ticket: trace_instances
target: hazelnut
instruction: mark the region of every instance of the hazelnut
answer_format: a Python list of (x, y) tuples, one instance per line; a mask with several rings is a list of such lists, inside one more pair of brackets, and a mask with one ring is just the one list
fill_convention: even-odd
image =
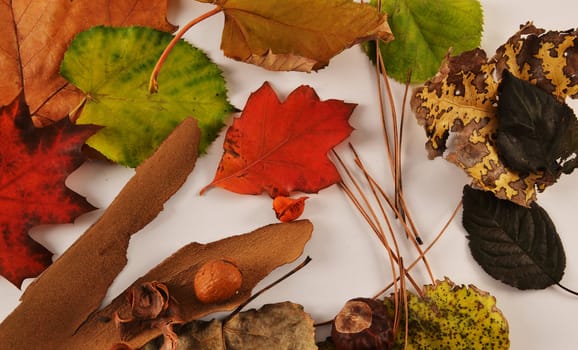
[(335, 318), (333, 324), (331, 336), (334, 344), (337, 350), (363, 350), (380, 349), (387, 350), (392, 347), (393, 341), (392, 322), (385, 305), (381, 302), (373, 299), (365, 298), (355, 298), (347, 302)]
[(223, 302), (231, 298), (237, 294), (242, 284), (242, 276), (241, 272), (233, 262), (223, 259), (216, 259), (204, 263), (197, 271), (194, 278), (194, 288), (197, 299), (202, 303), (206, 304)]

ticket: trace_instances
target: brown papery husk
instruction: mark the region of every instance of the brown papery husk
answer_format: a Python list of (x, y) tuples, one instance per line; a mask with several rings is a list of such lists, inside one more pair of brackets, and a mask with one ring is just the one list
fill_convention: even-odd
[[(230, 237), (206, 244), (191, 243), (182, 248), (141, 278), (103, 309), (92, 316), (66, 344), (66, 349), (109, 349), (120, 340), (120, 333), (112, 320), (116, 311), (122, 315), (130, 313), (130, 305), (127, 295), (133, 286), (137, 286), (147, 281), (157, 281), (167, 285), (171, 297), (175, 299), (180, 310), (180, 317), (183, 322), (189, 322), (219, 311), (232, 310), (250, 297), (252, 289), (275, 268), (295, 260), (302, 254), (304, 246), (311, 237), (313, 226), (307, 219), (289, 223), (271, 224), (245, 234)], [(243, 275), (243, 282), (237, 294), (225, 302), (210, 304), (203, 304), (196, 299), (193, 284), (195, 273), (207, 261), (223, 258), (234, 262)], [(160, 329), (149, 329), (125, 342), (133, 348), (139, 348), (162, 333)]]
[(179, 189), (193, 169), (197, 157), (200, 132), (194, 119), (189, 118), (183, 121), (162, 144), (156, 152), (136, 169), (136, 173), (124, 187), (101, 217), (57, 260), (26, 290), (19, 305), (0, 325), (0, 343), (3, 349), (78, 349), (85, 348), (91, 344), (84, 344), (80, 347), (69, 347), (65, 345), (79, 328), (99, 306), (110, 285), (127, 263), (126, 253), (131, 235), (140, 230), (156, 217), (163, 208), (164, 203)]

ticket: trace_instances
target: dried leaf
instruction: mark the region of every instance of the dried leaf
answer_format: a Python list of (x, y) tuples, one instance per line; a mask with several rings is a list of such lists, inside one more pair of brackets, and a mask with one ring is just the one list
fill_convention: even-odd
[[(304, 311), (302, 306), (288, 301), (274, 304), (265, 305), (258, 310), (254, 309), (239, 313), (223, 324), (220, 320), (204, 321), (197, 320), (184, 325), (179, 331), (177, 350), (231, 350), (240, 349), (244, 350), (259, 349), (299, 349), (303, 350), (310, 349), (315, 349), (313, 319)], [(162, 340), (158, 338), (143, 346), (142, 350), (156, 350), (161, 348)]]
[(223, 124), (223, 120), (233, 109), (227, 99), (227, 92), (221, 70), (201, 51), (182, 40), (175, 46), (159, 76), (163, 89), (154, 94), (148, 94), (147, 85), (156, 60), (173, 37), (169, 34), (142, 27), (117, 28), (96, 27), (77, 35), (65, 55), (61, 70), (63, 76), (84, 93), (86, 99), (77, 122), (83, 124), (87, 123), (106, 126), (102, 131), (88, 140), (87, 144), (115, 162), (134, 167), (150, 156), (179, 122), (190, 116), (196, 118), (202, 132), (200, 147), (201, 153), (215, 139)]
[(0, 266), (0, 274), (19, 287), (25, 278), (37, 276), (52, 263), (52, 253), (34, 240), (28, 234), (29, 229), (37, 225), (46, 224), (69, 223), (82, 214), (94, 209), (84, 198), (66, 187), (65, 181), (69, 174), (79, 167), (85, 159), (81, 151), (82, 144), (100, 128), (92, 126), (76, 126), (66, 119), (43, 129), (35, 128), (24, 100), (24, 95), (20, 95), (10, 104), (0, 108), (0, 209), (1, 215), (0, 223)]
[(227, 132), (224, 144), (224, 153), (213, 181), (202, 190), (216, 186), (241, 194), (258, 194), (265, 191), (273, 198), (280, 195), (286, 196), (295, 191), (316, 192), (339, 181), (339, 174), (327, 155), (328, 151), (346, 138), (353, 131), (347, 120), (356, 105), (337, 100), (320, 101), (314, 90), (307, 86), (300, 86), (291, 93), (284, 102), (280, 102), (270, 85), (266, 82), (262, 87), (251, 95), (241, 116), (235, 120)]
[(252, 0), (216, 0), (200, 2), (212, 2), (223, 9), (225, 16), (225, 21), (221, 44), (221, 48), (226, 56), (241, 61), (258, 65), (271, 70), (294, 70), (307, 72), (325, 67), (331, 58), (345, 49), (363, 41), (377, 39), (388, 41), (393, 38), (385, 14), (381, 14), (368, 4), (361, 4), (348, 0), (275, 0), (257, 2)]
[(554, 225), (546, 212), (535, 202), (528, 208), (517, 205), (509, 201), (496, 199), (494, 195), (488, 192), (476, 190), (466, 186), (463, 195), (463, 224), (468, 233), (469, 244), (473, 257), (484, 270), (493, 277), (509, 285), (522, 289), (543, 289), (560, 281), (563, 275), (565, 267), (565, 255), (562, 243)]
[(578, 69), (578, 31), (574, 29), (563, 31), (547, 31), (536, 27), (529, 21), (503, 45), (498, 48), (491, 63), (495, 64), (497, 73), (507, 70), (516, 77), (528, 81), (550, 93), (563, 103), (566, 97), (578, 98), (578, 77), (575, 73)]
[(172, 31), (175, 27), (166, 21), (167, 7), (167, 0), (142, 0), (128, 1), (106, 0), (78, 0), (74, 1), (62, 0), (45, 1), (13, 0), (0, 2), (0, 33), (3, 40), (0, 51), (0, 105), (5, 105), (11, 102), (22, 90), (36, 123), (45, 124), (64, 118), (82, 99), (81, 94), (67, 83), (58, 73), (60, 63), (69, 44), (77, 33), (96, 25), (128, 26), (133, 25), (149, 26), (164, 31)]
[(546, 176), (556, 179), (560, 176), (562, 172), (569, 173), (578, 165), (577, 153), (578, 149), (578, 121), (572, 110), (568, 105), (558, 102), (551, 94), (523, 80), (514, 77), (507, 71), (503, 71), (503, 78), (498, 91), (499, 102), (498, 109), (498, 123), (496, 139), (496, 145), (500, 158), (508, 168), (524, 174), (544, 172)]
[(577, 40), (576, 31), (556, 32), (545, 32), (527, 23), (499, 49), (494, 59), (488, 60), (485, 53), (479, 49), (467, 52), (455, 57), (447, 57), (436, 76), (415, 91), (411, 105), (419, 122), (424, 125), (428, 138), (427, 147), (431, 158), (443, 155), (445, 159), (456, 164), (472, 177), (472, 186), (492, 192), (499, 198), (509, 200), (528, 207), (536, 197), (536, 189), (542, 190), (553, 183), (554, 179), (541, 173), (521, 174), (505, 167), (496, 150), (495, 138), (497, 126), (498, 85), (505, 68), (515, 76), (544, 89), (561, 101), (568, 96), (578, 96), (578, 81), (574, 73), (578, 68), (577, 53), (573, 43)]
[[(302, 254), (305, 244), (311, 237), (313, 225), (306, 220), (265, 226), (249, 233), (230, 237), (206, 244), (192, 243), (182, 248), (133, 284), (135, 287), (147, 281), (157, 281), (167, 286), (169, 293), (178, 305), (182, 322), (189, 322), (219, 311), (230, 311), (249, 298), (254, 287), (275, 268), (295, 260)], [(235, 262), (243, 277), (242, 284), (238, 291), (230, 299), (214, 303), (203, 303), (195, 297), (195, 287), (192, 283), (197, 272), (206, 262), (223, 258)], [(107, 320), (113, 319), (115, 314), (127, 314), (132, 307), (126, 297), (132, 286), (107, 306), (90, 317), (67, 343), (70, 349), (79, 348), (87, 349), (86, 340), (90, 338), (92, 348), (96, 350), (108, 348), (121, 339), (116, 326)], [(126, 340), (127, 345), (138, 348), (160, 335), (159, 328), (147, 330)]]
[[(119, 194), (100, 219), (88, 229), (78, 241), (72, 246), (26, 289), (21, 302), (13, 312), (0, 324), (0, 342), (3, 347), (14, 349), (58, 349), (67, 348), (65, 344), (94, 311), (98, 309), (109, 286), (126, 264), (126, 251), (128, 247), (130, 236), (139, 230), (156, 217), (163, 208), (163, 204), (184, 182), (194, 166), (198, 151), (199, 131), (193, 119), (186, 119), (169, 137), (154, 155), (137, 168), (136, 173)], [(85, 339), (81, 346), (67, 347), (71, 349), (86, 349), (93, 343)]]
[[(405, 332), (403, 326), (399, 327), (396, 337), (396, 343), (393, 349), (450, 349), (454, 350), (465, 349), (509, 349), (509, 329), (507, 321), (500, 310), (496, 306), (496, 299), (488, 293), (473, 286), (457, 286), (447, 278), (443, 281), (438, 281), (433, 285), (425, 286), (423, 298), (408, 291), (409, 325), (408, 341), (405, 345)], [(388, 298), (385, 302), (393, 312), (393, 300)], [(402, 316), (401, 325), (405, 323), (405, 316)]]
[(295, 220), (301, 216), (304, 210), (305, 201), (309, 197), (303, 196), (295, 199), (283, 196), (276, 196), (273, 201), (273, 208), (276, 214), (277, 219), (278, 219), (282, 222), (287, 222)]
[(265, 305), (258, 310), (250, 310), (237, 314), (225, 323), (223, 330), (227, 350), (250, 350), (273, 349), (283, 350), (298, 349), (302, 350), (317, 349), (315, 342), (315, 333), (313, 325), (314, 321), (308, 314), (304, 312), (302, 306), (289, 302)]
[[(387, 43), (381, 42), (379, 46), (388, 75), (401, 82), (405, 82), (410, 71), (412, 82), (422, 82), (432, 77), (437, 71), (447, 51), (451, 48), (455, 54), (474, 49), (480, 44), (483, 24), (483, 15), (480, 3), (476, 0), (442, 0), (435, 1), (407, 0), (381, 0), (382, 12), (389, 14), (389, 22), (396, 39)], [(370, 41), (363, 45), (370, 59), (375, 62), (376, 58), (375, 42)], [(377, 0), (372, 0), (372, 4), (376, 6)]]
[[(226, 350), (223, 334), (222, 322), (220, 320), (214, 319), (210, 321), (195, 320), (184, 325), (178, 330), (178, 341), (176, 350)], [(163, 337), (156, 338), (141, 348), (141, 350), (160, 350), (164, 342)]]

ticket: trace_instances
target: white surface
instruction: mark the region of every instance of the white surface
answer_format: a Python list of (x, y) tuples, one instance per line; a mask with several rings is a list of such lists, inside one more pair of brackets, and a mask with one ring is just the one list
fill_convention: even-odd
[[(370, 296), (390, 282), (390, 268), (384, 252), (365, 223), (339, 189), (333, 186), (308, 199), (304, 216), (315, 224), (314, 234), (304, 253), (314, 259), (307, 267), (249, 305), (253, 308), (265, 303), (289, 300), (299, 303), (318, 321), (330, 320), (346, 300), (359, 296)], [(127, 285), (185, 244), (192, 241), (209, 242), (234, 234), (243, 233), (276, 221), (267, 196), (242, 196), (214, 188), (201, 197), (197, 194), (212, 178), (222, 155), (222, 136), (210, 147), (208, 155), (200, 159), (186, 184), (166, 205), (164, 212), (131, 240), (129, 251), (129, 263), (111, 287), (107, 301), (125, 289)], [(322, 99), (334, 98), (359, 104), (350, 120), (356, 129), (350, 139), (380, 182), (390, 188), (389, 170), (386, 166), (376, 100), (374, 70), (358, 48), (349, 49), (335, 58), (327, 68), (317, 73), (275, 73), (225, 58), (219, 49), (223, 18), (221, 14), (195, 26), (185, 38), (206, 52), (224, 71), (232, 104), (242, 109), (248, 96), (268, 80), (282, 98), (302, 83), (314, 87)], [(473, 284), (492, 293), (509, 322), (512, 349), (575, 349), (578, 343), (575, 322), (578, 311), (578, 299), (554, 287), (541, 291), (519, 291), (494, 280), (483, 272), (471, 257), (462, 227), (460, 214), (428, 256), (436, 278), (447, 276), (458, 284)], [(404, 150), (404, 187), (407, 201), (426, 244), (431, 241), (446, 221), (461, 197), (462, 186), (469, 182), (458, 168), (442, 160), (428, 161), (424, 150), (425, 134), (408, 113)], [(492, 56), (496, 48), (529, 19), (542, 28), (561, 30), (577, 27), (578, 4), (574, 0), (530, 1), (526, 0), (492, 1), (483, 1), (485, 20), (482, 47)], [(571, 288), (578, 289), (578, 237), (574, 231), (574, 211), (578, 204), (577, 192), (578, 175), (562, 176), (558, 184), (539, 195), (539, 203), (551, 214), (566, 247), (567, 267), (562, 283)], [(105, 208), (132, 174), (132, 170), (98, 163), (87, 163), (67, 179), (69, 186), (100, 208)], [(33, 237), (59, 255), (102, 213), (102, 209), (79, 218), (75, 224), (33, 228)], [(181, 25), (213, 7), (189, 0), (172, 1), (170, 20)], [(2, 278), (0, 282), (0, 320), (17, 305), (21, 292)], [(423, 268), (419, 267), (412, 272), (419, 283), (430, 283)], [(290, 270), (290, 265), (275, 271), (261, 286)], [(343, 158), (352, 159), (345, 146), (338, 149)], [(396, 99), (401, 103), (402, 92), (396, 84)], [(414, 255), (409, 254), (404, 261), (412, 261)]]

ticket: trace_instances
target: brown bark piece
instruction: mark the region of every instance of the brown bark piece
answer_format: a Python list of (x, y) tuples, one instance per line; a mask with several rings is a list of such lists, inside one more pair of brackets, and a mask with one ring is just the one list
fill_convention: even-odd
[(152, 156), (136, 169), (136, 173), (124, 187), (99, 220), (94, 224), (23, 293), (21, 304), (0, 325), (0, 344), (7, 349), (67, 349), (63, 345), (99, 306), (111, 283), (127, 262), (126, 253), (131, 235), (137, 232), (154, 219), (163, 208), (163, 204), (176, 192), (185, 181), (193, 168), (197, 157), (200, 132), (194, 119), (189, 118), (182, 122)]
[[(135, 282), (133, 287), (148, 281), (157, 281), (167, 286), (171, 297), (175, 299), (180, 310), (180, 316), (183, 322), (189, 322), (215, 312), (233, 309), (249, 298), (254, 287), (275, 268), (295, 260), (302, 254), (304, 246), (311, 236), (313, 229), (312, 223), (306, 219), (289, 223), (272, 224), (242, 235), (233, 236), (214, 242), (206, 244), (192, 243), (182, 248)], [(195, 298), (193, 280), (198, 268), (208, 261), (223, 258), (235, 262), (243, 276), (243, 282), (237, 294), (223, 303), (204, 304)], [(127, 295), (132, 287), (115, 299), (105, 308), (91, 316), (87, 321), (66, 344), (67, 349), (109, 349), (115, 344), (120, 342), (120, 333), (113, 321), (115, 312), (124, 315), (130, 313), (130, 305)], [(134, 348), (141, 347), (161, 334), (160, 329), (152, 329), (126, 341), (128, 345)]]

